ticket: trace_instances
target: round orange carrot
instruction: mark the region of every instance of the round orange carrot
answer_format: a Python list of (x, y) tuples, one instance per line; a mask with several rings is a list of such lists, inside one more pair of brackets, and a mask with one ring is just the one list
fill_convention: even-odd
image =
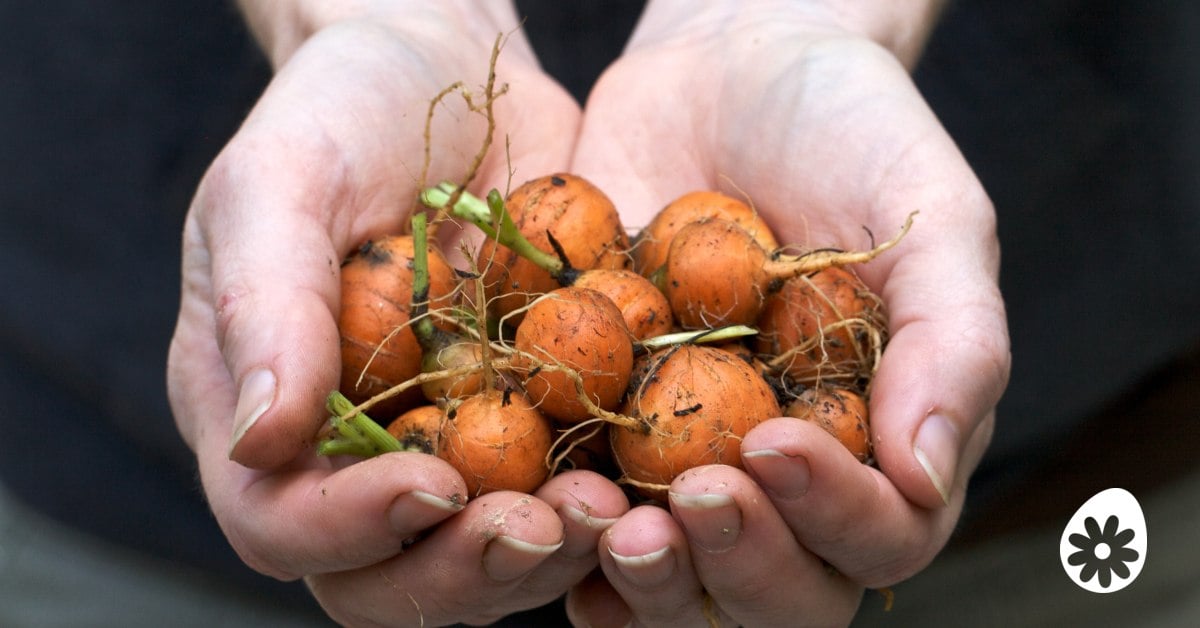
[[(351, 255), (341, 268), (341, 307), (339, 321), (342, 357), (342, 373), (340, 389), (354, 404), (359, 404), (421, 373), (421, 349), (409, 324), (412, 296), (414, 241), (412, 236), (400, 235), (365, 243)], [(431, 248), (429, 259), (429, 293), (433, 307), (448, 307), (456, 282), (453, 270), (437, 249)], [(369, 410), (376, 416), (395, 416), (423, 400), (420, 390), (414, 388), (372, 406)]]
[[(624, 268), (631, 264), (627, 255), (628, 239), (615, 207), (602, 191), (582, 177), (564, 172), (532, 179), (511, 192), (505, 203), (506, 210), (522, 235), (537, 248), (547, 253), (554, 253), (550, 238), (556, 240), (573, 267), (580, 270), (596, 268)], [(485, 284), (498, 316), (503, 316), (526, 305), (539, 295), (559, 287), (560, 283), (543, 268), (489, 239), (482, 244), (477, 255), (478, 266), (483, 270)]]
[(662, 208), (638, 234), (635, 238), (631, 252), (634, 260), (634, 269), (646, 276), (650, 276), (666, 262), (669, 246), (676, 233), (685, 225), (707, 218), (719, 218), (731, 221), (745, 229), (765, 251), (774, 251), (779, 246), (773, 233), (766, 223), (748, 203), (716, 191), (698, 190), (680, 196)]
[(514, 364), (528, 371), (525, 387), (530, 399), (545, 414), (560, 421), (573, 423), (593, 417), (588, 407), (580, 398), (580, 393), (601, 409), (610, 410), (618, 406), (628, 384), (633, 363), (633, 343), (621, 313), (610, 299), (594, 290), (572, 286), (553, 290), (533, 303), (516, 332)]
[(783, 414), (815, 423), (837, 439), (861, 462), (867, 462), (871, 456), (871, 444), (867, 404), (862, 396), (850, 390), (826, 387), (812, 387), (807, 389), (784, 407)]
[(546, 459), (552, 445), (552, 433), (549, 421), (518, 391), (503, 391), (492, 389), (467, 398), (447, 413), (442, 432), (439, 456), (458, 470), (467, 484), (469, 496), (474, 496), (497, 490), (509, 490), (531, 493), (544, 482), (549, 472)]
[(436, 455), (440, 448), (440, 434), (445, 417), (442, 409), (435, 405), (420, 405), (409, 410), (392, 420), (385, 429), (401, 444), (402, 450)]
[(785, 374), (794, 381), (807, 384), (837, 381), (847, 385), (869, 377), (876, 366), (876, 356), (886, 339), (887, 320), (882, 301), (849, 269), (832, 267), (811, 275), (792, 278), (767, 299), (757, 323), (760, 332), (754, 339), (756, 351), (773, 357), (768, 360), (772, 371)]
[(781, 415), (781, 410), (773, 390), (752, 366), (731, 352), (707, 346), (680, 345), (639, 358), (629, 396), (623, 406), (623, 414), (637, 422), (609, 427), (612, 455), (623, 473), (623, 479), (649, 498), (664, 498), (666, 486), (682, 471), (705, 464), (726, 464), (741, 467), (740, 442), (745, 433), (763, 420)]

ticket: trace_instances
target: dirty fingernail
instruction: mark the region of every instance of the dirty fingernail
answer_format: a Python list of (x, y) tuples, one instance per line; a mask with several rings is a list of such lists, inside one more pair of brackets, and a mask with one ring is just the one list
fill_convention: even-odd
[(422, 491), (413, 491), (398, 496), (393, 502), (388, 512), (391, 523), (394, 529), (403, 534), (416, 532), (441, 521), (464, 508), (465, 500), (457, 495), (446, 498)]

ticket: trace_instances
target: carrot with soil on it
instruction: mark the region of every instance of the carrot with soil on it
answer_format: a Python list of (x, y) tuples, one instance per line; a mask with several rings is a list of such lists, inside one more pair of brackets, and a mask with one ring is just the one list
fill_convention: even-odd
[[(341, 266), (341, 306), (338, 323), (342, 358), (342, 374), (339, 389), (356, 404), (373, 400), (370, 408), (376, 416), (395, 416), (422, 401), (421, 392), (415, 389), (392, 391), (395, 387), (421, 373), (421, 353), (418, 341), (412, 330), (410, 313), (413, 296), (413, 259), (416, 242), (412, 235), (398, 235), (365, 242)], [(436, 307), (448, 307), (457, 283), (453, 269), (435, 247), (429, 257), (428, 299)]]
[(812, 274), (791, 278), (767, 299), (757, 322), (760, 333), (752, 341), (758, 354), (767, 356), (767, 367), (771, 373), (786, 377), (793, 382), (808, 385), (836, 382), (844, 386), (855, 386), (864, 391), (878, 363), (887, 338), (887, 318), (882, 299), (870, 290), (851, 269), (834, 266)]
[(632, 486), (644, 496), (663, 500), (669, 483), (684, 470), (707, 464), (724, 464), (741, 467), (740, 442), (747, 432), (764, 420), (782, 415), (775, 392), (754, 368), (734, 354), (714, 347), (682, 344), (640, 358), (635, 366), (634, 381), (621, 413), (631, 421), (609, 426), (612, 455), (622, 472), (621, 481)]
[(821, 386), (807, 388), (783, 407), (783, 415), (808, 421), (818, 425), (835, 438), (852, 454), (861, 462), (867, 463), (871, 460), (872, 452), (867, 403), (864, 397), (853, 391), (845, 389)]
[(779, 289), (786, 279), (817, 272), (826, 268), (868, 262), (897, 244), (912, 226), (911, 213), (895, 237), (869, 250), (848, 252), (834, 249), (821, 249), (794, 256), (776, 255), (762, 248), (747, 231), (731, 221), (715, 218), (704, 219), (684, 226), (676, 234), (670, 246), (661, 285), (678, 323), (686, 329), (704, 328), (730, 324), (754, 325), (768, 296)]
[(771, 229), (751, 205), (741, 200), (714, 190), (697, 190), (684, 194), (673, 200), (657, 212), (648, 224), (641, 229), (633, 241), (631, 251), (636, 271), (647, 277), (652, 277), (665, 264), (671, 242), (679, 230), (686, 225), (706, 218), (719, 218), (732, 221), (742, 227), (765, 251), (774, 251), (780, 247)]
[(550, 421), (538, 411), (520, 391), (490, 389), (454, 403), (447, 411), (440, 439), (439, 457), (451, 464), (463, 476), (471, 497), (497, 490), (509, 490), (531, 493), (543, 483), (550, 473), (546, 461), (553, 439)]
[(440, 448), (440, 438), (445, 416), (444, 410), (435, 404), (418, 406), (409, 410), (392, 420), (386, 427), (386, 431), (398, 441), (403, 451), (415, 452), (436, 455)]
[[(615, 207), (602, 191), (584, 178), (568, 173), (557, 173), (532, 179), (513, 190), (503, 202), (507, 214), (514, 227), (537, 249), (550, 256), (555, 251), (549, 240), (555, 240), (577, 269), (606, 268), (627, 268), (630, 262), (627, 255), (628, 239)], [(489, 232), (491, 219), (487, 206), (481, 203), (485, 219), (481, 222), (470, 220), (490, 236), (481, 244), (476, 256), (477, 265), (482, 271), (488, 298), (498, 317), (504, 317), (524, 307), (535, 298), (561, 285), (550, 273), (507, 247), (494, 242)], [(430, 207), (453, 210), (462, 203), (452, 202), (467, 195), (461, 187), (449, 184), (427, 189), (421, 199)]]
[[(607, 266), (588, 268), (577, 268), (572, 262), (569, 254), (553, 233), (547, 231), (545, 238), (553, 252), (544, 251), (533, 244), (514, 223), (503, 199), (496, 190), (489, 192), (486, 202), (468, 193), (460, 194), (458, 202), (449, 209), (450, 213), (479, 227), (490, 240), (544, 271), (562, 287), (573, 286), (594, 289), (610, 298), (621, 311), (627, 326), (637, 340), (669, 333), (674, 322), (668, 302), (660, 290), (646, 278), (625, 267), (616, 268)], [(437, 206), (450, 201), (456, 189), (453, 184), (444, 184), (425, 191), (423, 198), (428, 205)]]
[(543, 412), (558, 421), (576, 423), (593, 418), (592, 404), (604, 410), (615, 410), (626, 391), (634, 361), (633, 340), (617, 307), (604, 295), (594, 290), (572, 286), (553, 290), (532, 303), (516, 331), (513, 345), (515, 350), (511, 358), (513, 367), (526, 373), (524, 385), (531, 401)]

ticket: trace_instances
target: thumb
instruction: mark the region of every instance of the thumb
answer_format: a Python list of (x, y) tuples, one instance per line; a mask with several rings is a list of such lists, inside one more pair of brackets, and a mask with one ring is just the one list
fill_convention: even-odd
[(253, 468), (275, 468), (289, 461), (309, 445), (324, 417), (324, 396), (338, 385), (340, 358), (336, 317), (339, 289), (338, 256), (329, 234), (330, 218), (321, 214), (336, 205), (332, 199), (304, 192), (336, 189), (310, 180), (304, 185), (294, 185), (287, 173), (314, 171), (294, 164), (273, 167), (248, 156), (242, 160), (238, 151), (228, 151), (213, 167), (197, 199), (198, 224), (210, 257), (216, 340), (235, 388), (237, 399), (231, 428), (229, 458)]
[[(1010, 358), (1006, 316), (995, 278), (995, 261), (999, 254), (979, 256), (985, 263), (963, 262), (972, 258), (949, 250), (963, 245), (941, 243), (941, 250), (919, 246), (892, 269), (882, 295), (889, 308), (891, 337), (872, 384), (872, 426), (876, 455), (882, 470), (909, 500), (930, 509), (956, 502), (965, 490), (967, 479), (977, 466), (990, 439), (996, 405), (1008, 381)], [(975, 250), (995, 248), (992, 243)], [(926, 235), (913, 233), (916, 240)]]

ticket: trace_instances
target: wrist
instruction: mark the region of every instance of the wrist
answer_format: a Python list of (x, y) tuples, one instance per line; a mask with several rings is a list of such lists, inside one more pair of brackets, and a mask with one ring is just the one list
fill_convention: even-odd
[(423, 0), (300, 0), (292, 2), (280, 2), (276, 0), (236, 0), (250, 31), (275, 68), (281, 67), (307, 39), (320, 30), (341, 22), (360, 21), (396, 28), (426, 25), (432, 30), (448, 30), (452, 36), (482, 37), (489, 42), (498, 34), (516, 31), (520, 25), (512, 2), (472, 2), (468, 0), (440, 0), (434, 3)]
[(819, 0), (818, 4), (826, 6), (838, 21), (850, 29), (862, 33), (890, 51), (909, 69), (915, 65), (944, 7), (948, 0), (879, 0), (861, 1), (839, 0)]
[(783, 22), (802, 22), (816, 29), (828, 29), (852, 33), (869, 39), (888, 50), (910, 69), (914, 66), (947, 0), (712, 0), (699, 6), (687, 0), (650, 0), (634, 34), (634, 42), (652, 41), (678, 37), (703, 38), (717, 33), (739, 18), (750, 15), (764, 21)]

